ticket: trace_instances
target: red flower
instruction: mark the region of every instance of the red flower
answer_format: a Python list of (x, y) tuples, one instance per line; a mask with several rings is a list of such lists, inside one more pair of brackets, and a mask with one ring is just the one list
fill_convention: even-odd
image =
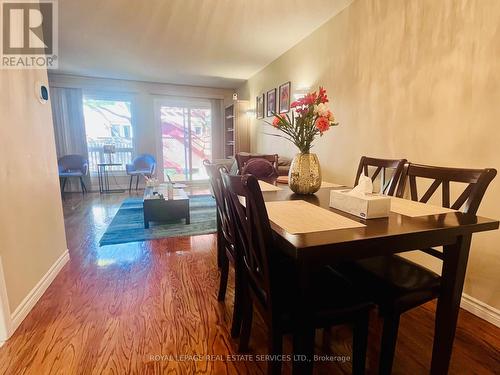
[(326, 103), (328, 102), (328, 98), (326, 93), (326, 89), (320, 86), (319, 91), (319, 102), (322, 103)]
[(306, 105), (311, 105), (315, 104), (317, 97), (317, 96), (316, 92), (312, 92), (314, 93), (310, 93), (304, 96), (303, 100), (303, 104)]
[(278, 128), (279, 125), (281, 121), (282, 117), (278, 115), (274, 117), (272, 124), (274, 127)]
[(324, 117), (318, 117), (315, 124), (318, 130), (322, 133), (328, 130), (329, 130), (330, 124), (328, 118)]
[(301, 105), (299, 101), (295, 101), (291, 103), (291, 108), (294, 108)]

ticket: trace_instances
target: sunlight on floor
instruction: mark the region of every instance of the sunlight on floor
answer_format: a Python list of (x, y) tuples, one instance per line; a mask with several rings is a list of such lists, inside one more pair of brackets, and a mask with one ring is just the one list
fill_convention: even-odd
[[(94, 223), (97, 227), (101, 227), (107, 225), (110, 217), (113, 218), (110, 214), (110, 207), (108, 206), (99, 205), (97, 206), (93, 206), (91, 210)], [(113, 209), (116, 211), (115, 207)]]
[(118, 265), (120, 266), (133, 264), (141, 259), (141, 257), (143, 261), (145, 256), (143, 246), (141, 246), (141, 243), (134, 242), (132, 243), (128, 243), (116, 245), (109, 245), (97, 248), (96, 251), (97, 254), (96, 263), (99, 267), (106, 267), (112, 265)]

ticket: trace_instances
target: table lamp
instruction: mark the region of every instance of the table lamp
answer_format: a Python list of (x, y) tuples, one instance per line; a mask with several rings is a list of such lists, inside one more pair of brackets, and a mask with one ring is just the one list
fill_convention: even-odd
[(116, 151), (115, 149), (115, 145), (103, 145), (103, 153), (105, 154), (109, 154), (109, 163), (112, 164), (112, 153), (113, 155)]

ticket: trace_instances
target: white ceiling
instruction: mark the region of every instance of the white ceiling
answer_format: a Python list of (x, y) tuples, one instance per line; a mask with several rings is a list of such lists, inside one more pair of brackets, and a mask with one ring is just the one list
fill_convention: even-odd
[(235, 88), (351, 3), (353, 0), (59, 0), (59, 72), (89, 76), (214, 87)]

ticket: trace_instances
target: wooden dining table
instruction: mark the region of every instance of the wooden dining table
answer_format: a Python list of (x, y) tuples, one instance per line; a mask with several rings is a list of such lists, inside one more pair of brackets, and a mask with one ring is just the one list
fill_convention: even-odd
[(312, 312), (307, 308), (312, 305), (309, 301), (311, 276), (322, 266), (342, 261), (359, 259), (383, 255), (387, 255), (432, 247), (443, 246), (441, 292), (437, 302), (432, 360), (430, 373), (436, 375), (447, 374), (451, 357), (472, 234), (478, 232), (494, 230), (499, 228), (499, 221), (459, 212), (451, 212), (435, 215), (412, 217), (392, 212), (385, 218), (371, 219), (365, 220), (328, 207), (331, 188), (323, 188), (313, 195), (296, 195), (285, 185), (278, 185), (282, 190), (263, 192), (264, 200), (268, 202), (274, 201), (303, 200), (364, 224), (364, 227), (293, 234), (287, 232), (275, 223), (271, 222), (277, 248), (293, 259), (297, 269), (298, 280), (294, 312), (300, 327), (294, 335), (293, 340), (294, 351), (293, 374), (311, 374), (313, 369), (314, 331), (307, 323)]

